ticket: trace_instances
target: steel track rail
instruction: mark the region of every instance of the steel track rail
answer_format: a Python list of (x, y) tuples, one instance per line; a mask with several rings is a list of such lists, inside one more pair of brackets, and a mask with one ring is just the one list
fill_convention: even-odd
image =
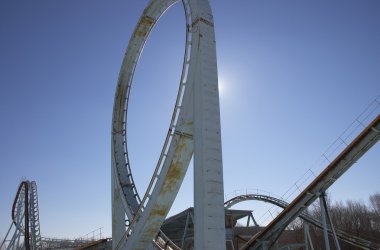
[(17, 249), (18, 246), (20, 246), (20, 239), (25, 229), (23, 223), (25, 216), (25, 206), (24, 208), (25, 200), (25, 188), (24, 183), (20, 183), (18, 190), (17, 190), (15, 198), (12, 207), (12, 212), (11, 216), (12, 218), (12, 223), (4, 240), (1, 246), (4, 246), (8, 236), (13, 226), (15, 227), (15, 229), (6, 249), (8, 250), (13, 249)]
[(31, 242), (34, 250), (35, 249), (42, 249), (42, 245), (40, 229), (39, 214), (38, 199), (37, 186), (35, 181), (31, 181), (30, 184), (30, 208), (29, 212), (30, 216), (31, 236)]
[[(24, 235), (24, 245), (26, 250), (30, 250), (29, 222), (29, 196), (28, 198), (29, 192), (29, 181), (22, 181), (20, 184), (13, 203), (12, 210), (12, 220), (16, 228), (16, 232), (17, 234), (17, 230), (22, 234)], [(24, 218), (24, 223), (23, 225), (19, 224), (21, 223), (20, 216)]]
[[(114, 202), (113, 207), (117, 207), (116, 202), (120, 202), (129, 221), (126, 231), (121, 238), (115, 240), (113, 248), (122, 249), (145, 249), (152, 244), (152, 240), (157, 234), (173, 202), (185, 175), (193, 153), (193, 102), (192, 77), (199, 68), (202, 62), (198, 59), (199, 47), (194, 48), (194, 40), (199, 46), (202, 36), (200, 31), (205, 25), (213, 31), (202, 35), (211, 42), (214, 38), (212, 15), (207, 0), (183, 0), (186, 22), (186, 31), (185, 52), (181, 78), (174, 110), (163, 148), (149, 185), (142, 199), (140, 197), (133, 179), (127, 148), (127, 114), (129, 97), (132, 84), (133, 75), (141, 53), (150, 33), (154, 26), (167, 9), (177, 2), (176, 0), (151, 0), (141, 17), (130, 40), (121, 68), (115, 97), (112, 126), (112, 167), (113, 183), (113, 196)], [(116, 226), (124, 218), (116, 208), (114, 213), (119, 217), (113, 216), (113, 222)], [(121, 197), (121, 202), (117, 200)]]
[[(267, 195), (257, 194), (247, 194), (241, 195), (232, 198), (225, 202), (225, 208), (227, 209), (239, 203), (250, 200), (261, 201), (272, 204), (284, 209), (289, 205), (286, 201), (273, 197)], [(367, 240), (357, 236), (351, 235), (341, 230), (337, 229), (336, 234), (339, 239), (359, 248), (375, 250), (380, 249), (380, 245)], [(321, 222), (304, 212), (298, 215), (298, 216), (305, 221), (315, 226), (320, 229), (323, 229), (323, 226)], [(331, 234), (333, 233), (330, 227), (327, 231)]]
[(319, 194), (325, 191), (358, 160), (374, 145), (380, 140), (380, 114), (340, 153), (331, 163), (330, 163), (320, 175), (316, 177), (312, 183), (302, 192), (262, 231), (250, 239), (241, 249), (248, 249), (249, 247), (253, 247), (253, 249), (266, 248), (272, 246), (281, 233), (286, 227), (293, 220), (318, 198)]
[(18, 218), (24, 215), (20, 215), (24, 212), (22, 212), (25, 196), (25, 187), (24, 182), (21, 182), (17, 191), (15, 197), (12, 207), (11, 218), (12, 216), (12, 222), (20, 231), (24, 229), (21, 224), (19, 224)]
[[(30, 249), (42, 249), (42, 245), (40, 231), (39, 214), (38, 201), (37, 186), (35, 181), (22, 181), (20, 184), (16, 193), (14, 201), (12, 205), (12, 211), (11, 215), (12, 219), (12, 223), (4, 240), (0, 247), (3, 247), (12, 228), (14, 226), (13, 234), (6, 249), (20, 249), (20, 248), (29, 250)], [(24, 236), (24, 240), (22, 243), (21, 237)]]

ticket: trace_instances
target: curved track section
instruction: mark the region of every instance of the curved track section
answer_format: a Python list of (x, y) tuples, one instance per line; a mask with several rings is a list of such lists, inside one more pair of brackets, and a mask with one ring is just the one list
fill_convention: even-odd
[(12, 221), (17, 230), (14, 236), (17, 234), (19, 238), (20, 234), (24, 235), (24, 244), (26, 249), (29, 249), (29, 220), (28, 216), (29, 214), (27, 213), (29, 205), (28, 204), (28, 193), (29, 183), (26, 181), (24, 181), (20, 183), (18, 190), (16, 194), (12, 208)]
[[(30, 249), (42, 249), (42, 245), (40, 231), (39, 216), (38, 201), (37, 186), (35, 181), (22, 181), (20, 184), (15, 197), (12, 208), (12, 223), (2, 244), (0, 248), (6, 245), (6, 242), (8, 242), (6, 249), (20, 249), (20, 248), (29, 250)], [(8, 240), (8, 236), (10, 237)]]
[[(145, 43), (151, 30), (165, 11), (177, 1), (175, 0), (152, 0), (145, 9), (130, 40), (122, 65), (117, 86), (114, 105), (112, 127), (112, 192), (113, 202), (112, 206), (113, 212), (113, 249), (145, 249), (152, 244), (152, 240), (156, 237), (163, 222), (177, 194), (186, 172), (192, 156), (194, 147), (193, 138), (193, 94), (192, 85), (194, 73), (201, 68), (202, 62), (198, 55), (200, 54), (199, 45), (201, 39), (214, 41), (213, 21), (209, 4), (207, 0), (183, 0), (186, 22), (186, 31), (185, 52), (181, 77), (177, 97), (173, 114), (162, 151), (145, 195), (141, 198), (137, 190), (132, 174), (127, 148), (127, 114), (129, 97), (132, 84), (133, 75)], [(208, 26), (209, 31), (201, 34), (202, 26)], [(159, 232), (159, 240), (164, 239), (163, 232)], [(123, 223), (127, 215), (127, 226)], [(169, 240), (164, 240), (169, 244)]]
[(251, 238), (241, 249), (247, 249), (251, 247), (254, 249), (258, 249), (263, 248), (263, 245), (268, 244), (268, 246), (272, 246), (282, 232), (287, 226), (292, 221), (297, 217), (325, 191), (351, 167), (370, 149), (380, 140), (380, 115), (376, 115), (378, 116), (335, 158), (284, 210), (259, 233)]
[(225, 208), (228, 209), (237, 204), (245, 201), (252, 200), (261, 201), (273, 204), (282, 208), (285, 208), (288, 204), (287, 202), (282, 200), (278, 198), (273, 197), (268, 195), (258, 194), (245, 194), (243, 195), (239, 195), (230, 199), (223, 204), (225, 204)]
[[(284, 209), (290, 204), (278, 198), (272, 197), (267, 195), (257, 194), (246, 194), (244, 195), (240, 195), (230, 199), (225, 202), (225, 208), (228, 209), (237, 204), (246, 201), (252, 200), (257, 201), (261, 201), (275, 205)], [(364, 249), (369, 249), (373, 250), (380, 249), (380, 245), (364, 239), (344, 232), (345, 231), (336, 230), (336, 234), (339, 239), (348, 243), (354, 246)], [(304, 212), (303, 212), (298, 216), (305, 221), (317, 227), (318, 228), (323, 230), (323, 226), (321, 222)], [(327, 231), (331, 234), (333, 233), (330, 227)]]

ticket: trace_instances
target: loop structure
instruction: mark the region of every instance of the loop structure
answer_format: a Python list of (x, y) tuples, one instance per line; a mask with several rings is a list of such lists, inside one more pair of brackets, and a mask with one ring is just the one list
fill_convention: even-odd
[(37, 186), (35, 181), (26, 181), (21, 182), (17, 191), (12, 207), (12, 223), (3, 241), (0, 246), (0, 249), (3, 249), (3, 245), (7, 249), (24, 249), (28, 250), (33, 249), (42, 249), (42, 243), (40, 231), (39, 214)]
[(143, 49), (151, 31), (161, 16), (177, 1), (171, 0), (152, 0), (145, 9), (132, 35), (123, 60), (117, 86), (114, 103), (112, 127), (112, 227), (113, 249), (145, 249), (152, 245), (152, 241), (156, 245), (163, 241), (174, 249), (178, 248), (161, 232), (160, 228), (170, 209), (178, 192), (194, 152), (194, 191), (195, 219), (200, 221), (195, 240), (196, 248), (205, 249), (211, 246), (215, 249), (225, 249), (225, 243), (219, 239), (225, 238), (223, 196), (223, 179), (221, 145), (219, 98), (213, 18), (208, 0), (182, 0), (186, 22), (186, 38), (182, 72), (173, 114), (162, 150), (157, 164), (145, 194), (140, 196), (133, 178), (131, 163), (128, 155), (127, 110), (134, 72)]

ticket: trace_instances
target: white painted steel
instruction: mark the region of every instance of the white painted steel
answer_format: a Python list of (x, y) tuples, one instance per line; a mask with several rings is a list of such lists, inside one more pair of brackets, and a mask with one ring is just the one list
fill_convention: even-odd
[[(14, 221), (13, 219), (11, 227), (14, 226), (14, 230), (11, 238), (6, 248), (7, 250), (16, 249), (21, 246), (23, 248), (25, 248), (24, 242), (22, 240), (22, 236), (25, 229), (24, 223), (25, 211), (25, 189), (23, 186), (18, 194), (17, 203), (13, 211), (12, 210)], [(3, 240), (5, 241), (7, 237)]]
[(29, 187), (30, 193), (29, 212), (31, 235), (31, 244), (33, 249), (42, 249), (42, 245), (40, 229), (39, 215), (38, 196), (37, 190), (37, 186), (35, 181), (31, 181), (30, 184), (30, 189)]
[[(225, 208), (229, 209), (233, 206), (241, 202), (254, 200), (255, 201), (261, 201), (275, 205), (284, 209), (290, 204), (285, 201), (268, 195), (256, 193), (247, 193), (242, 195), (239, 195), (230, 199), (225, 202)], [(352, 245), (358, 247), (362, 249), (380, 249), (380, 244), (374, 243), (365, 239), (343, 232), (345, 231), (337, 230), (334, 232), (336, 230), (331, 227), (327, 228), (329, 234), (334, 235), (339, 239)], [(323, 230), (323, 226), (320, 220), (315, 218), (308, 214), (307, 211), (305, 211), (297, 215), (304, 220), (304, 226), (309, 223), (318, 228)], [(312, 242), (309, 234), (308, 236), (309, 237), (308, 241), (310, 244), (311, 249), (313, 249)]]
[[(42, 249), (42, 244), (40, 232), (39, 215), (38, 201), (37, 186), (35, 181), (22, 181), (17, 192), (12, 208), (12, 222), (10, 227), (3, 241), (0, 246), (0, 249), (5, 249), (9, 250), (18, 249)], [(29, 239), (29, 244), (25, 243), (24, 239)]]
[(356, 162), (373, 146), (380, 140), (380, 115), (377, 116), (349, 145), (324, 169), (320, 175), (313, 180), (289, 205), (262, 231), (253, 237), (240, 248), (243, 249), (263, 249), (263, 241), (272, 246), (286, 226), (311, 204), (317, 199), (319, 194), (325, 191)]
[(21, 247), (21, 248), (25, 249), (25, 243), (23, 240), (23, 236), (25, 233), (25, 225), (24, 220), (26, 211), (25, 204), (25, 200), (26, 192), (25, 187), (23, 184), (19, 193), (18, 191), (18, 198), (16, 193), (17, 200), (17, 204), (14, 208), (14, 210), (12, 207), (13, 219), (13, 224), (15, 228), (14, 231), (13, 235), (6, 249), (17, 249)]
[[(134, 72), (143, 48), (150, 32), (162, 14), (177, 1), (173, 0), (152, 0), (145, 9), (130, 40), (121, 68), (115, 98), (112, 126), (112, 196), (113, 249), (145, 249), (150, 247), (177, 194), (188, 167), (191, 158), (195, 149), (195, 193), (200, 193), (195, 197), (196, 215), (196, 230), (202, 231), (202, 237), (196, 235), (196, 244), (202, 245), (201, 249), (225, 249), (224, 215), (223, 198), (223, 182), (221, 148), (219, 104), (215, 42), (212, 13), (207, 0), (183, 0), (186, 20), (186, 32), (185, 53), (182, 73), (176, 103), (167, 136), (158, 162), (147, 190), (143, 198), (139, 196), (132, 175), (127, 148), (127, 135), (126, 131), (128, 102)], [(128, 219), (128, 226), (124, 227), (125, 215)], [(166, 238), (160, 233), (160, 239)], [(166, 244), (171, 244), (168, 239)]]
[(199, 39), (193, 39), (193, 51), (196, 47), (193, 60), (198, 60), (193, 88), (194, 92), (194, 192), (194, 245), (195, 249), (226, 249), (225, 234), (224, 191), (223, 182), (222, 150), (221, 145), (221, 135), (219, 101), (217, 69), (214, 29), (211, 9), (207, 1), (196, 1), (194, 13), (198, 13), (199, 17), (194, 14), (193, 21), (196, 26), (193, 35)]

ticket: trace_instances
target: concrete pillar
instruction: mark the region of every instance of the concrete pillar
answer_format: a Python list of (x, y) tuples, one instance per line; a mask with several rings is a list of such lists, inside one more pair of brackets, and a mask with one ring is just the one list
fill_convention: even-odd
[(195, 249), (216, 249), (221, 250), (226, 249), (225, 231), (224, 195), (221, 138), (220, 114), (217, 67), (214, 29), (210, 6), (207, 0), (196, 0), (190, 2), (191, 8), (197, 8), (199, 16), (193, 18), (194, 37), (200, 39), (193, 39), (192, 49), (197, 51), (197, 69), (195, 74), (192, 78), (194, 91), (194, 187)]

